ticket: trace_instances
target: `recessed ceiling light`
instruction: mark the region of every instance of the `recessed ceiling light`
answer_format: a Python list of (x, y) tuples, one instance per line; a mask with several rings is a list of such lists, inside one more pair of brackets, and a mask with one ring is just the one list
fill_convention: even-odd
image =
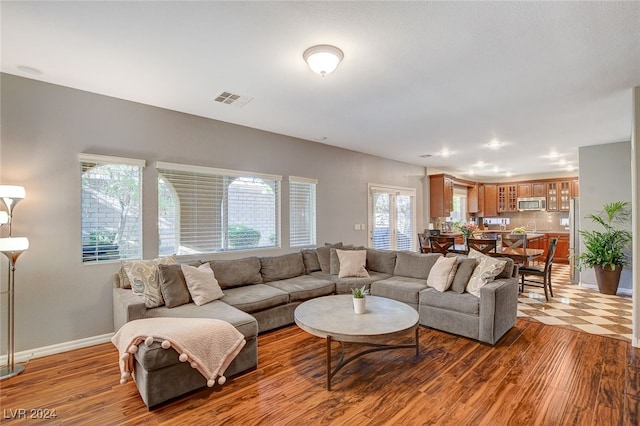
[(446, 149), (443, 149), (440, 153), (441, 156), (444, 157), (449, 157), (452, 153), (452, 152)]
[(475, 173), (475, 171), (471, 169), (466, 173), (469, 175), (474, 175)]
[(510, 177), (512, 176), (512, 172), (508, 171), (506, 173), (505, 171), (505, 175), (506, 177)]
[(558, 165), (563, 166), (567, 164), (567, 161), (566, 160), (561, 158), (561, 159), (558, 160)]
[(495, 173), (498, 173), (500, 170), (496, 165), (493, 169), (494, 174)]
[(548, 154), (548, 158), (555, 159), (553, 158), (558, 158), (559, 156), (559, 155), (556, 151), (552, 151)]
[(26, 74), (37, 76), (41, 75), (44, 73), (42, 71), (36, 68), (22, 65), (20, 65), (16, 68), (20, 71)]
[(488, 143), (487, 146), (489, 148), (493, 150), (497, 150), (498, 149), (502, 146), (504, 145), (504, 143), (498, 140), (494, 139)]
[(566, 168), (567, 171), (571, 172), (575, 170), (575, 167), (572, 165), (568, 165)]
[(482, 161), (478, 161), (475, 165), (476, 167), (481, 168), (485, 167), (486, 165), (486, 163)]

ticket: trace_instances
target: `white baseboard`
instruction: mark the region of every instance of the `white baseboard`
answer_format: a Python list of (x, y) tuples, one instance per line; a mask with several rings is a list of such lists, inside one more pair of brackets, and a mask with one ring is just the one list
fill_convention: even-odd
[[(107, 333), (107, 334), (76, 340), (28, 350), (15, 353), (14, 359), (16, 363), (22, 363), (27, 362), (32, 359), (65, 352), (99, 344), (110, 342), (114, 333)], [(7, 355), (0, 356), (0, 364), (5, 365), (7, 364)]]

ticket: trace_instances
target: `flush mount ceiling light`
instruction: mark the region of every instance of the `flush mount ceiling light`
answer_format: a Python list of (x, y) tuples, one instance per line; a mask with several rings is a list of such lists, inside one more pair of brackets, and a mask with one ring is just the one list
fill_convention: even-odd
[(307, 49), (303, 54), (303, 58), (307, 63), (312, 71), (324, 77), (327, 74), (333, 72), (344, 57), (343, 51), (334, 46), (328, 45), (317, 45)]

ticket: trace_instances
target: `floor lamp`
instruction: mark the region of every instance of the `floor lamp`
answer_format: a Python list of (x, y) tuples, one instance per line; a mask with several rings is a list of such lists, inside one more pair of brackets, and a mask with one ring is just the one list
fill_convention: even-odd
[(14, 308), (15, 304), (15, 265), (18, 258), (22, 253), (28, 249), (29, 243), (28, 239), (24, 237), (12, 237), (12, 226), (13, 210), (18, 201), (22, 200), (25, 196), (25, 190), (22, 186), (0, 185), (0, 196), (7, 210), (6, 214), (0, 215), (0, 223), (9, 223), (9, 238), (0, 238), (0, 252), (6, 255), (9, 260), (7, 300), (7, 367), (0, 367), (0, 380), (18, 375), (24, 370), (24, 365), (15, 366)]

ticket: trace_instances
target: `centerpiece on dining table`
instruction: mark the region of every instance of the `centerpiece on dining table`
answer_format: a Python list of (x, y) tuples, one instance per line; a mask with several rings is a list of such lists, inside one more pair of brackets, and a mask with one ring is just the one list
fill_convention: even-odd
[(465, 239), (472, 238), (475, 232), (477, 232), (479, 228), (478, 227), (474, 222), (463, 223), (457, 222), (459, 223), (454, 224), (455, 229), (459, 230), (463, 235)]

